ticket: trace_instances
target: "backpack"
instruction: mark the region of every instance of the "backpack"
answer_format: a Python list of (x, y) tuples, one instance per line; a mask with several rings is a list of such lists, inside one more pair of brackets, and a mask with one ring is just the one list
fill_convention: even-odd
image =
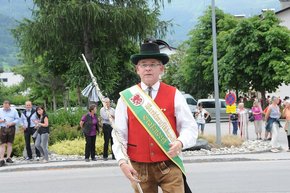
[(28, 129), (30, 126), (30, 122), (31, 124), (30, 120), (33, 114), (36, 112), (35, 109), (34, 110), (32, 107), (30, 116), (28, 116), (26, 115), (27, 111), (25, 110), (24, 109), (23, 114), (26, 118), (28, 125)]

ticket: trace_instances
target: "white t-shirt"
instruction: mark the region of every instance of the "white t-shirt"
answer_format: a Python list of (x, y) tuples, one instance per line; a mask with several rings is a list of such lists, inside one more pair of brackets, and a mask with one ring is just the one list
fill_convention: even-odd
[(196, 122), (198, 123), (205, 124), (206, 120), (205, 122), (205, 118), (206, 116), (205, 115), (209, 113), (204, 109), (201, 110), (197, 109), (196, 112), (197, 113), (196, 116)]

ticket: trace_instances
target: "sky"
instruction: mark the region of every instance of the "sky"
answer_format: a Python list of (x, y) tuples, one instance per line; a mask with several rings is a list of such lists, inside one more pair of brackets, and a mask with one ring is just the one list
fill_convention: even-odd
[[(170, 4), (166, 3), (163, 10), (161, 10), (161, 19), (166, 20), (171, 20), (174, 24), (174, 29), (175, 33), (167, 36), (167, 41), (183, 41), (189, 38), (187, 35), (191, 29), (193, 29), (198, 20), (198, 17), (202, 16), (203, 12), (211, 5), (212, 0), (171, 0)], [(215, 0), (216, 7), (221, 8), (224, 12), (236, 15), (245, 15), (248, 17), (255, 15), (260, 14), (262, 9), (270, 9), (274, 8), (277, 11), (281, 9), (279, 0)]]

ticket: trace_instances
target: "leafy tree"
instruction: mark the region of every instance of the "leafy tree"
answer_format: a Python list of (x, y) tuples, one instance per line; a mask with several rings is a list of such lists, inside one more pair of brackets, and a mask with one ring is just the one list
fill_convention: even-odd
[(290, 34), (288, 29), (279, 25), (279, 21), (273, 12), (267, 12), (262, 15), (242, 20), (237, 26), (228, 36), (225, 41), (227, 46), (226, 53), (220, 61), (222, 67), (221, 71), (222, 83), (223, 85), (237, 90), (242, 88), (243, 91), (247, 91), (251, 89), (262, 92), (262, 98), (265, 99), (265, 91), (271, 92), (275, 91), (281, 83), (289, 83), (289, 79), (287, 80), (290, 64), (289, 56), (290, 54)]
[[(187, 50), (178, 70), (179, 78), (178, 87), (183, 90), (190, 93), (197, 98), (203, 98), (208, 96), (208, 94), (212, 94), (214, 90), (213, 65), (212, 48), (212, 35), (211, 10), (210, 8), (205, 11), (205, 14), (199, 18), (199, 22), (195, 27), (189, 34), (190, 38), (186, 43)], [(223, 11), (219, 9), (216, 10), (217, 27), (217, 31), (218, 35), (225, 33), (233, 29), (237, 25), (237, 20), (232, 16), (228, 14), (223, 13)], [(224, 53), (225, 48), (221, 40), (218, 45), (218, 52), (219, 50), (218, 58), (222, 57), (221, 53)]]
[(184, 77), (182, 74), (178, 73), (178, 70), (183, 59), (186, 51), (186, 44), (182, 43), (176, 50), (176, 53), (170, 56), (170, 60), (169, 61), (165, 66), (165, 72), (163, 76), (162, 75), (162, 79), (164, 82), (174, 86), (178, 87), (182, 84), (183, 78)]
[[(155, 0), (153, 9), (149, 9), (148, 1), (142, 0), (136, 0), (138, 1), (126, 0), (62, 0), (57, 1), (51, 0), (34, 0), (37, 7), (34, 11), (34, 16), (33, 20), (23, 20), (14, 31), (14, 34), (17, 39), (21, 49), (24, 63), (31, 70), (36, 66), (35, 58), (42, 58), (42, 68), (52, 84), (45, 86), (52, 86), (56, 82), (62, 84), (51, 89), (52, 97), (56, 99), (56, 95), (63, 94), (64, 87), (76, 88), (80, 98), (80, 91), (91, 81), (85, 65), (81, 58), (81, 53), (84, 53), (101, 88), (109, 95), (117, 96), (117, 93), (133, 82), (136, 78), (133, 74), (133, 69), (128, 63), (129, 56), (136, 51), (136, 43), (148, 36), (161, 36), (165, 33), (167, 23), (159, 20), (159, 8), (163, 1), (161, 0)], [(26, 79), (28, 74), (24, 75)], [(47, 96), (42, 95), (43, 98)]]

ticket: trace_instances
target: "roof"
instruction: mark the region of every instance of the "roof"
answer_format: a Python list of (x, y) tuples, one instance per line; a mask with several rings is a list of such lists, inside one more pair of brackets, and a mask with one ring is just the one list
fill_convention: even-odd
[[(199, 99), (198, 102), (204, 102), (205, 101), (210, 102), (215, 101), (215, 98), (211, 98), (207, 99)], [(225, 99), (218, 99), (221, 101), (225, 101)]]
[(290, 7), (289, 7), (282, 9), (274, 13), (277, 14), (278, 14), (286, 11), (290, 9)]

